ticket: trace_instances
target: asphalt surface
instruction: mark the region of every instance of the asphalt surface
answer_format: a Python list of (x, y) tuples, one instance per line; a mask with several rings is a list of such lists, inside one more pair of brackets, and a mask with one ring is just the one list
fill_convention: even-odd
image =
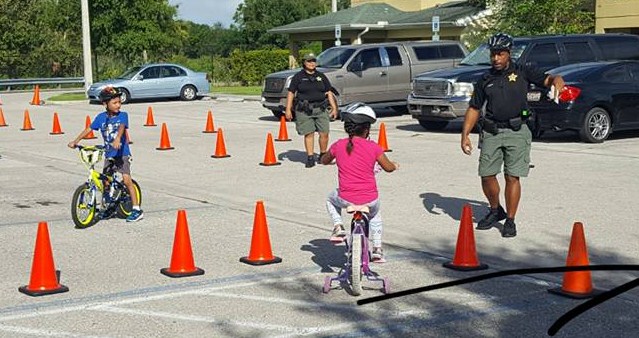
[[(86, 230), (75, 229), (69, 212), (72, 193), (86, 178), (87, 173), (76, 152), (65, 146), (84, 128), (85, 118), (101, 111), (101, 106), (83, 102), (49, 103), (43, 92), (44, 106), (30, 106), (31, 93), (0, 93), (4, 118), (9, 126), (0, 128), (0, 254), (0, 337), (193, 337), (281, 337), (302, 336), (389, 337), (544, 337), (557, 318), (584, 301), (559, 297), (546, 291), (561, 285), (562, 273), (504, 277), (358, 306), (356, 300), (382, 295), (377, 284), (364, 282), (369, 288), (358, 298), (337, 287), (324, 295), (321, 290), (325, 276), (334, 276), (345, 261), (342, 247), (329, 243), (331, 224), (324, 205), (325, 196), (336, 186), (336, 168), (331, 165), (306, 169), (302, 140), (288, 122), (289, 142), (274, 142), (279, 166), (263, 167), (267, 132), (277, 137), (280, 123), (253, 98), (222, 96), (191, 102), (169, 101), (132, 103), (122, 108), (129, 113), (133, 177), (142, 185), (144, 220), (131, 224), (119, 219), (105, 220)], [(573, 223), (583, 221), (590, 264), (639, 264), (637, 213), (633, 206), (639, 198), (639, 133), (617, 134), (603, 144), (585, 144), (569, 133), (553, 134), (533, 143), (531, 176), (523, 180), (523, 195), (517, 219), (518, 237), (502, 239), (497, 229), (474, 232), (479, 261), (489, 265), (488, 271), (458, 272), (441, 267), (454, 256), (462, 207), (471, 204), (475, 222), (487, 212), (477, 173), (478, 151), (467, 157), (459, 150), (459, 123), (441, 132), (426, 132), (409, 116), (379, 110), (381, 116), (370, 137), (377, 140), (380, 122), (385, 122), (391, 159), (400, 163), (400, 171), (378, 174), (384, 224), (384, 242), (388, 263), (372, 265), (374, 271), (390, 279), (392, 291), (400, 291), (482, 274), (513, 269), (565, 265)], [(566, 324), (557, 337), (629, 337), (639, 333), (639, 291), (634, 289), (593, 308)], [(31, 298), (16, 289), (29, 283), (38, 221), (48, 222), (56, 269), (61, 270), (61, 281), (70, 292)], [(207, 272), (201, 276), (173, 280), (158, 272), (170, 264), (177, 211), (186, 209), (195, 264)], [(255, 209), (256, 200), (264, 201), (273, 254), (284, 259), (280, 264), (253, 266), (238, 262), (249, 253)], [(592, 272), (594, 287), (607, 290), (639, 277), (639, 272)], [(213, 159), (217, 135), (203, 133), (208, 109), (213, 112), (215, 128), (222, 128), (229, 158)], [(166, 123), (174, 150), (159, 151), (161, 123)], [(64, 135), (50, 135), (53, 112), (58, 112)], [(332, 123), (331, 140), (346, 136), (339, 121)], [(34, 131), (21, 131), (25, 109), (29, 110)], [(148, 106), (152, 106), (157, 127), (144, 127)]]

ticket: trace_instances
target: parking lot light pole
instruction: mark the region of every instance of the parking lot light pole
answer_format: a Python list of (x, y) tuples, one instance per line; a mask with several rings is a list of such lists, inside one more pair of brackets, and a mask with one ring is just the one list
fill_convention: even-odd
[(83, 47), (84, 80), (85, 91), (92, 84), (93, 76), (92, 72), (91, 55), (90, 30), (88, 0), (81, 0), (82, 33)]

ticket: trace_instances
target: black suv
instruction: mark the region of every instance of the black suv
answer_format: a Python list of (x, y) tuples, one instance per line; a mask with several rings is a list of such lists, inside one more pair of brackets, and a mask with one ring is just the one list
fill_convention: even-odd
[[(442, 129), (452, 120), (463, 118), (473, 91), (474, 85), (485, 71), (491, 67), (489, 48), (484, 44), (473, 51), (456, 67), (422, 73), (415, 77), (413, 81), (413, 89), (407, 100), (408, 109), (413, 118), (417, 119), (422, 127), (433, 130)], [(516, 63), (530, 65), (538, 67), (545, 71), (564, 65), (585, 62), (611, 60), (639, 60), (639, 35), (623, 34), (581, 34), (579, 35), (562, 35), (527, 37), (515, 38), (511, 56)]]

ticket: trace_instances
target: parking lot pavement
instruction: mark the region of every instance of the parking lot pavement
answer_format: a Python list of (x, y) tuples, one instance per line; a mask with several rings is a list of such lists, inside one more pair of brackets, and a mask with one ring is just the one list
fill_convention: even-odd
[[(337, 183), (334, 165), (305, 168), (302, 141), (289, 122), (287, 130), (293, 141), (274, 143), (280, 166), (262, 167), (267, 133), (277, 136), (280, 123), (255, 101), (213, 99), (190, 102), (169, 101), (132, 103), (122, 108), (129, 112), (133, 159), (132, 172), (142, 189), (145, 220), (131, 225), (114, 218), (84, 230), (74, 229), (69, 210), (72, 191), (86, 179), (86, 170), (67, 143), (83, 129), (86, 115), (94, 116), (102, 107), (81, 102), (29, 106), (30, 94), (2, 94), (4, 116), (9, 126), (0, 129), (0, 251), (3, 258), (0, 280), (0, 337), (56, 336), (165, 337), (202, 335), (207, 336), (461, 336), (543, 336), (557, 318), (581, 302), (550, 295), (546, 290), (561, 284), (561, 273), (506, 277), (357, 307), (355, 300), (382, 294), (378, 289), (365, 290), (361, 297), (352, 297), (342, 288), (320, 293), (324, 277), (336, 274), (344, 261), (343, 248), (329, 243), (330, 223), (324, 207), (325, 196)], [(635, 213), (631, 203), (639, 198), (639, 138), (619, 137), (598, 145), (578, 143), (559, 135), (534, 143), (532, 175), (523, 181), (523, 197), (517, 219), (518, 237), (502, 240), (497, 230), (474, 232), (479, 259), (490, 266), (489, 272), (518, 268), (565, 265), (573, 221), (583, 221), (591, 264), (637, 264), (638, 251)], [(391, 158), (402, 164), (399, 172), (378, 175), (384, 221), (384, 241), (389, 263), (373, 265), (375, 271), (390, 278), (393, 292), (478, 275), (444, 269), (440, 265), (453, 257), (462, 207), (471, 204), (475, 221), (484, 215), (486, 206), (476, 174), (477, 152), (467, 158), (459, 149), (459, 130), (454, 126), (442, 132), (426, 132), (408, 116), (387, 115), (379, 120), (385, 123)], [(632, 290), (591, 310), (566, 325), (557, 336), (594, 336), (621, 337), (637, 330), (636, 319), (639, 314), (639, 292)], [(31, 299), (16, 290), (29, 282), (37, 222), (48, 221), (56, 268), (61, 270), (61, 283), (70, 287), (70, 292)], [(178, 209), (186, 210), (196, 265), (207, 272), (202, 276), (171, 280), (158, 272), (169, 265)], [(238, 262), (250, 249), (255, 203), (264, 200), (273, 253), (283, 259), (283, 263), (256, 267)], [(633, 272), (592, 272), (594, 285), (605, 290), (639, 277)], [(203, 133), (209, 108), (213, 113), (216, 128), (223, 128), (229, 158), (213, 159), (217, 134)], [(174, 150), (158, 151), (161, 123), (166, 123)], [(64, 135), (49, 135), (53, 112), (58, 112)], [(24, 109), (29, 109), (34, 131), (21, 131)], [(152, 106), (157, 127), (144, 127), (148, 105)], [(332, 140), (345, 136), (339, 122), (333, 122)], [(371, 138), (377, 139), (379, 124), (375, 125)]]

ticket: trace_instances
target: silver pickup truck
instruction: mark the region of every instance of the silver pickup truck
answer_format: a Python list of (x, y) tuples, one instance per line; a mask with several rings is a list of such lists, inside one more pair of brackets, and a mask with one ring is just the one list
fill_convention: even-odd
[[(400, 111), (406, 111), (406, 100), (411, 91), (411, 81), (415, 75), (422, 72), (454, 66), (467, 55), (467, 51), (459, 41), (406, 41), (372, 44), (352, 45), (328, 48), (318, 56), (318, 69), (326, 75), (330, 81), (340, 108), (354, 102), (363, 102), (373, 106), (391, 107)], [(273, 112), (274, 116), (281, 116), (285, 109), (287, 92), (292, 76), (301, 70), (299, 68), (270, 74), (266, 77), (262, 95), (262, 105)]]

